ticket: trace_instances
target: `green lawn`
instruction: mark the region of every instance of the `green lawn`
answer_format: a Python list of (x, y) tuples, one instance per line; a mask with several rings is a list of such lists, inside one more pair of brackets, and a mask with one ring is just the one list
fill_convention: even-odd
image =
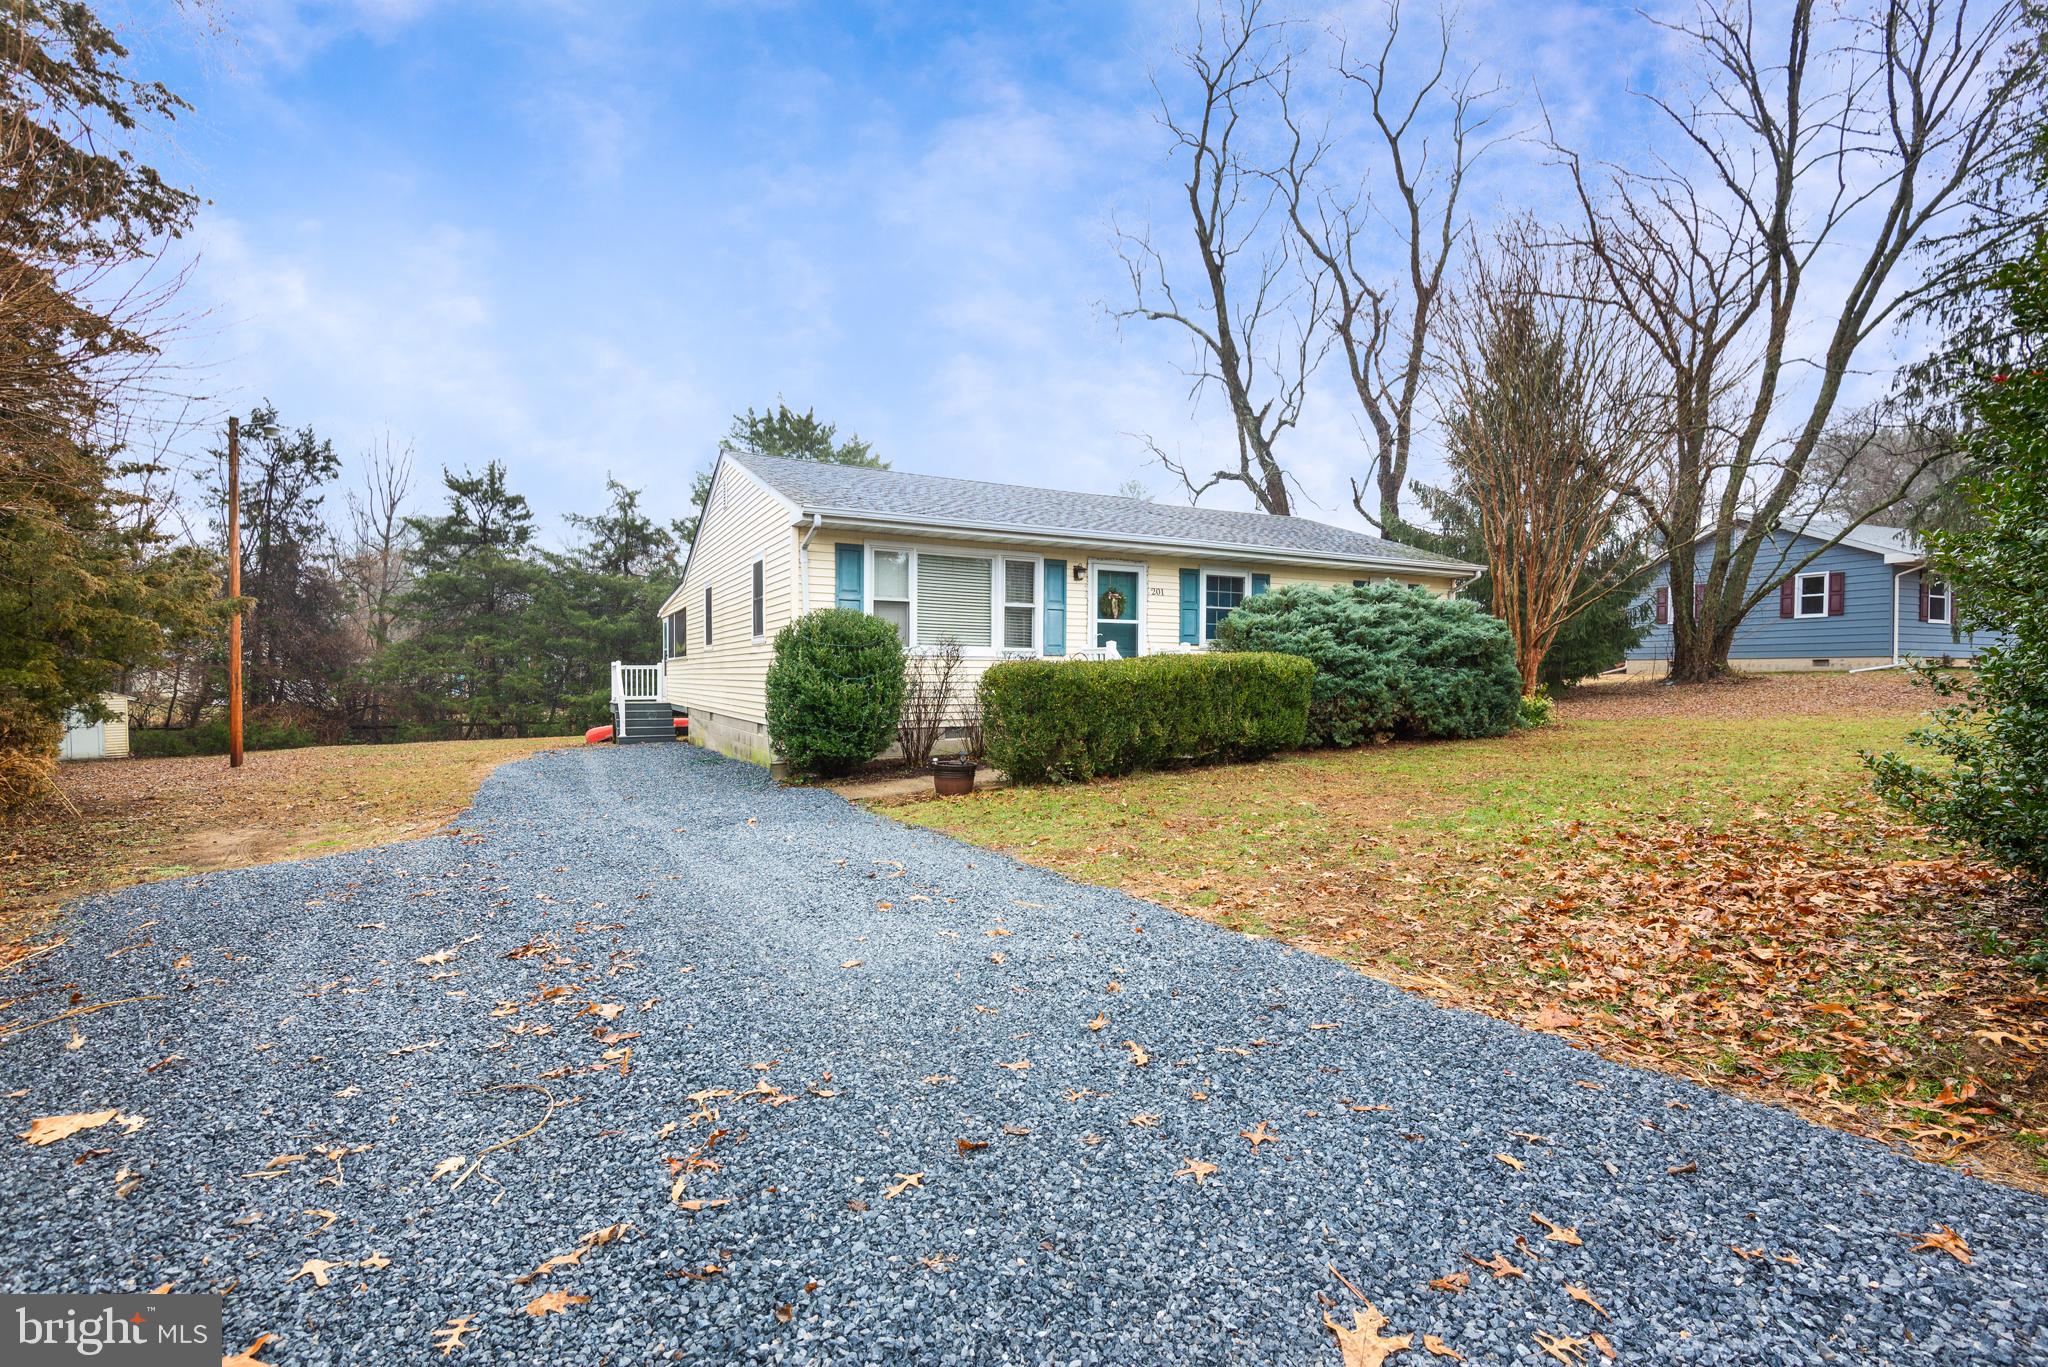
[(1266, 762), (891, 806), (889, 813), (1093, 882), (1117, 886), (1246, 933), (1275, 936), (1448, 1001), (1555, 1029), (1607, 1054), (1795, 1104), (1818, 1119), (1911, 1143), (1917, 1150), (2034, 1186), (2048, 1182), (2037, 1153), (2048, 1093), (2048, 1014), (2041, 1005), (2048, 954), (2040, 919), (2019, 907), (2005, 881), (1897, 820), (1868, 793), (1858, 753), (1901, 745), (1912, 714), (1694, 716), (1677, 700), (1667, 716), (1577, 720), (1496, 740), (1405, 744), (1285, 756)]

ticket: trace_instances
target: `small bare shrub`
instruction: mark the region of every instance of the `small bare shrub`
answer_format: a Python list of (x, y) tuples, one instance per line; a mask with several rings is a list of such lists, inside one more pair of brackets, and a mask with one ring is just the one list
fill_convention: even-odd
[(904, 698), (898, 726), (898, 740), (905, 763), (914, 767), (927, 767), (953, 704), (956, 677), (962, 662), (962, 650), (957, 643), (947, 642), (912, 660), (906, 670)]

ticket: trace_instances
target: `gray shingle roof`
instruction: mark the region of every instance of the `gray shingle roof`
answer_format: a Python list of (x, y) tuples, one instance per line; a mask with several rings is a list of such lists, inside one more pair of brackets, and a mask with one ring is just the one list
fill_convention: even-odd
[(838, 514), (917, 525), (940, 525), (1070, 534), (1148, 544), (1209, 548), (1239, 548), (1251, 552), (1471, 570), (1477, 568), (1446, 556), (1305, 518), (1155, 503), (1126, 497), (1058, 491), (985, 481), (824, 463), (748, 453), (728, 456), (808, 513)]

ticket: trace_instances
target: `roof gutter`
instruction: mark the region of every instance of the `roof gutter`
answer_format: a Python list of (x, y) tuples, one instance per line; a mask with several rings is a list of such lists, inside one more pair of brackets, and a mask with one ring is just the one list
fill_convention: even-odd
[(1075, 529), (1022, 530), (1010, 525), (941, 519), (901, 521), (848, 510), (826, 508), (803, 510), (813, 519), (829, 516), (836, 527), (904, 536), (927, 531), (940, 534), (980, 533), (1021, 545), (1086, 546), (1111, 550), (1141, 548), (1170, 552), (1195, 551), (1242, 560), (1388, 571), (1433, 573), (1453, 578), (1476, 577), (1485, 567), (1457, 561), (1355, 556), (1228, 543), (1121, 535)]

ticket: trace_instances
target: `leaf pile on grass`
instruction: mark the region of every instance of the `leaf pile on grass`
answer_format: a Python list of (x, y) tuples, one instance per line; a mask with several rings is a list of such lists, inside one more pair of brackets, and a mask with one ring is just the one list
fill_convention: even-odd
[[(1852, 829), (1835, 810), (1796, 810), (1719, 826), (1676, 822), (1620, 830), (1565, 823), (1554, 859), (1543, 860), (1542, 895), (1509, 899), (1471, 928), (1481, 943), (1461, 950), (1429, 987), (1449, 987), (1470, 1005), (1584, 1038), (1610, 1057), (1803, 1102), (1836, 1125), (1907, 1143), (1923, 1157), (1954, 1161), (1995, 1142), (2038, 1148), (2048, 1127), (2048, 954), (2028, 940), (2042, 935), (2038, 913), (2022, 905), (2016, 887), (1990, 866), (1958, 858), (1900, 859), (1883, 851), (1916, 830), (1861, 816)], [(2043, 1174), (2021, 1154), (1983, 1160), (2037, 1186)], [(1475, 955), (1491, 964), (1482, 996), (1465, 993)]]
[(1679, 686), (1656, 680), (1593, 681), (1564, 691), (1557, 700), (1566, 721), (1649, 720), (1682, 715), (1690, 720), (1768, 720), (1788, 717), (1915, 716), (1927, 710), (1929, 699), (1906, 672), (1894, 670), (1857, 675), (1827, 672), (1804, 674), (1736, 674), (1716, 682)]

